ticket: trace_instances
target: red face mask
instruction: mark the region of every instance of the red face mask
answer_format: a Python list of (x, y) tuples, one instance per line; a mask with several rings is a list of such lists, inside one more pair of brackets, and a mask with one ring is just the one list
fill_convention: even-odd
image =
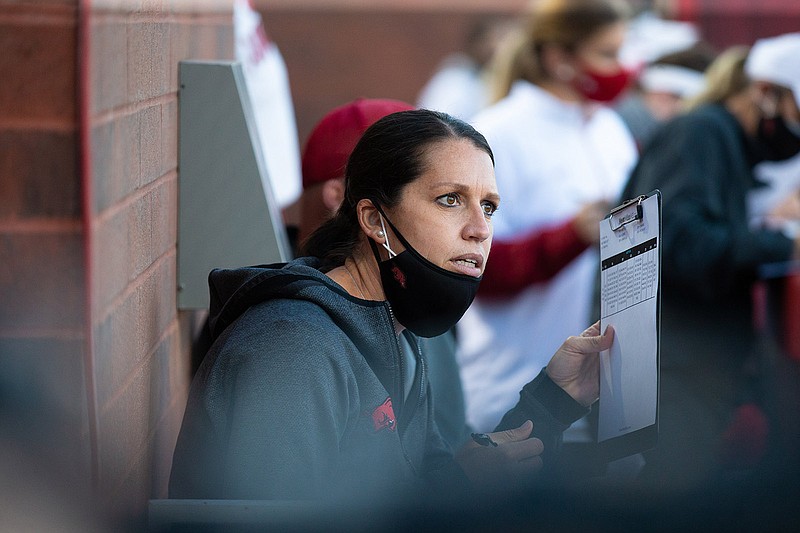
[(617, 73), (610, 75), (604, 75), (590, 69), (584, 68), (582, 72), (575, 78), (573, 84), (576, 90), (580, 92), (587, 99), (599, 102), (610, 102), (617, 98), (628, 86), (632, 78), (632, 72), (622, 67)]

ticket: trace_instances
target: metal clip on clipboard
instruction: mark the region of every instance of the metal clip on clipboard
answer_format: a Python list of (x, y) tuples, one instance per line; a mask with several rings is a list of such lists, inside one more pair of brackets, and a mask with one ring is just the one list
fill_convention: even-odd
[[(610, 226), (613, 232), (620, 229), (624, 226), (634, 221), (643, 219), (643, 208), (642, 203), (646, 198), (645, 194), (627, 201), (610, 211), (608, 217)], [(635, 210), (628, 213), (621, 214), (629, 208), (635, 205)]]

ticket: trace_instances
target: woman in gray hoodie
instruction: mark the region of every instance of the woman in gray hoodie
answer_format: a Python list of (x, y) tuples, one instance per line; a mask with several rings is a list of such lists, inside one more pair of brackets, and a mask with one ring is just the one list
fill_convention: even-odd
[(442, 440), (436, 427), (423, 352), (418, 337), (433, 337), (452, 327), (472, 301), (489, 254), (492, 232), (491, 220), (500, 202), (495, 183), (492, 152), (482, 135), (467, 124), (444, 114), (423, 109), (390, 114), (369, 127), (352, 153), (347, 166), (345, 199), (336, 215), (306, 241), (305, 256), (286, 264), (213, 271), (209, 278), (211, 298), (209, 325), (214, 342), (195, 377), (175, 452), (169, 497), (209, 499), (341, 499), (387, 503), (413, 494), (468, 496), (474, 488), (508, 488), (529, 482), (559, 444), (562, 431), (585, 413), (598, 396), (598, 352), (610, 347), (613, 333), (600, 334), (597, 324), (564, 342), (545, 370), (522, 390), (519, 403), (507, 414), (497, 432), (476, 437), (454, 454)]

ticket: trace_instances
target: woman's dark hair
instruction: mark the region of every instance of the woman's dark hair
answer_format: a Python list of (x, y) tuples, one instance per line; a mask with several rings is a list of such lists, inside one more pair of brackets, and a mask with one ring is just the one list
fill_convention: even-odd
[(452, 139), (466, 139), (488, 154), (494, 163), (493, 154), (484, 136), (467, 123), (441, 112), (421, 109), (394, 113), (380, 119), (367, 129), (349, 157), (345, 175), (345, 194), (343, 202), (333, 217), (317, 229), (302, 245), (301, 255), (315, 256), (322, 260), (321, 270), (327, 271), (343, 264), (346, 258), (350, 256), (359, 241), (360, 227), (357, 219), (356, 206), (360, 199), (369, 199), (381, 206), (392, 207), (398, 203), (403, 187), (416, 180), (425, 170), (425, 155), (433, 144)]

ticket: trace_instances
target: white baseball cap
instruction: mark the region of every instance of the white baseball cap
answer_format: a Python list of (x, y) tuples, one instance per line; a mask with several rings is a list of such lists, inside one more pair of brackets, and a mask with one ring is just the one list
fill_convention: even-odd
[(800, 33), (789, 33), (774, 37), (757, 40), (751, 49), (745, 64), (745, 72), (751, 79), (765, 81), (786, 87), (792, 90), (797, 103), (800, 108)]

